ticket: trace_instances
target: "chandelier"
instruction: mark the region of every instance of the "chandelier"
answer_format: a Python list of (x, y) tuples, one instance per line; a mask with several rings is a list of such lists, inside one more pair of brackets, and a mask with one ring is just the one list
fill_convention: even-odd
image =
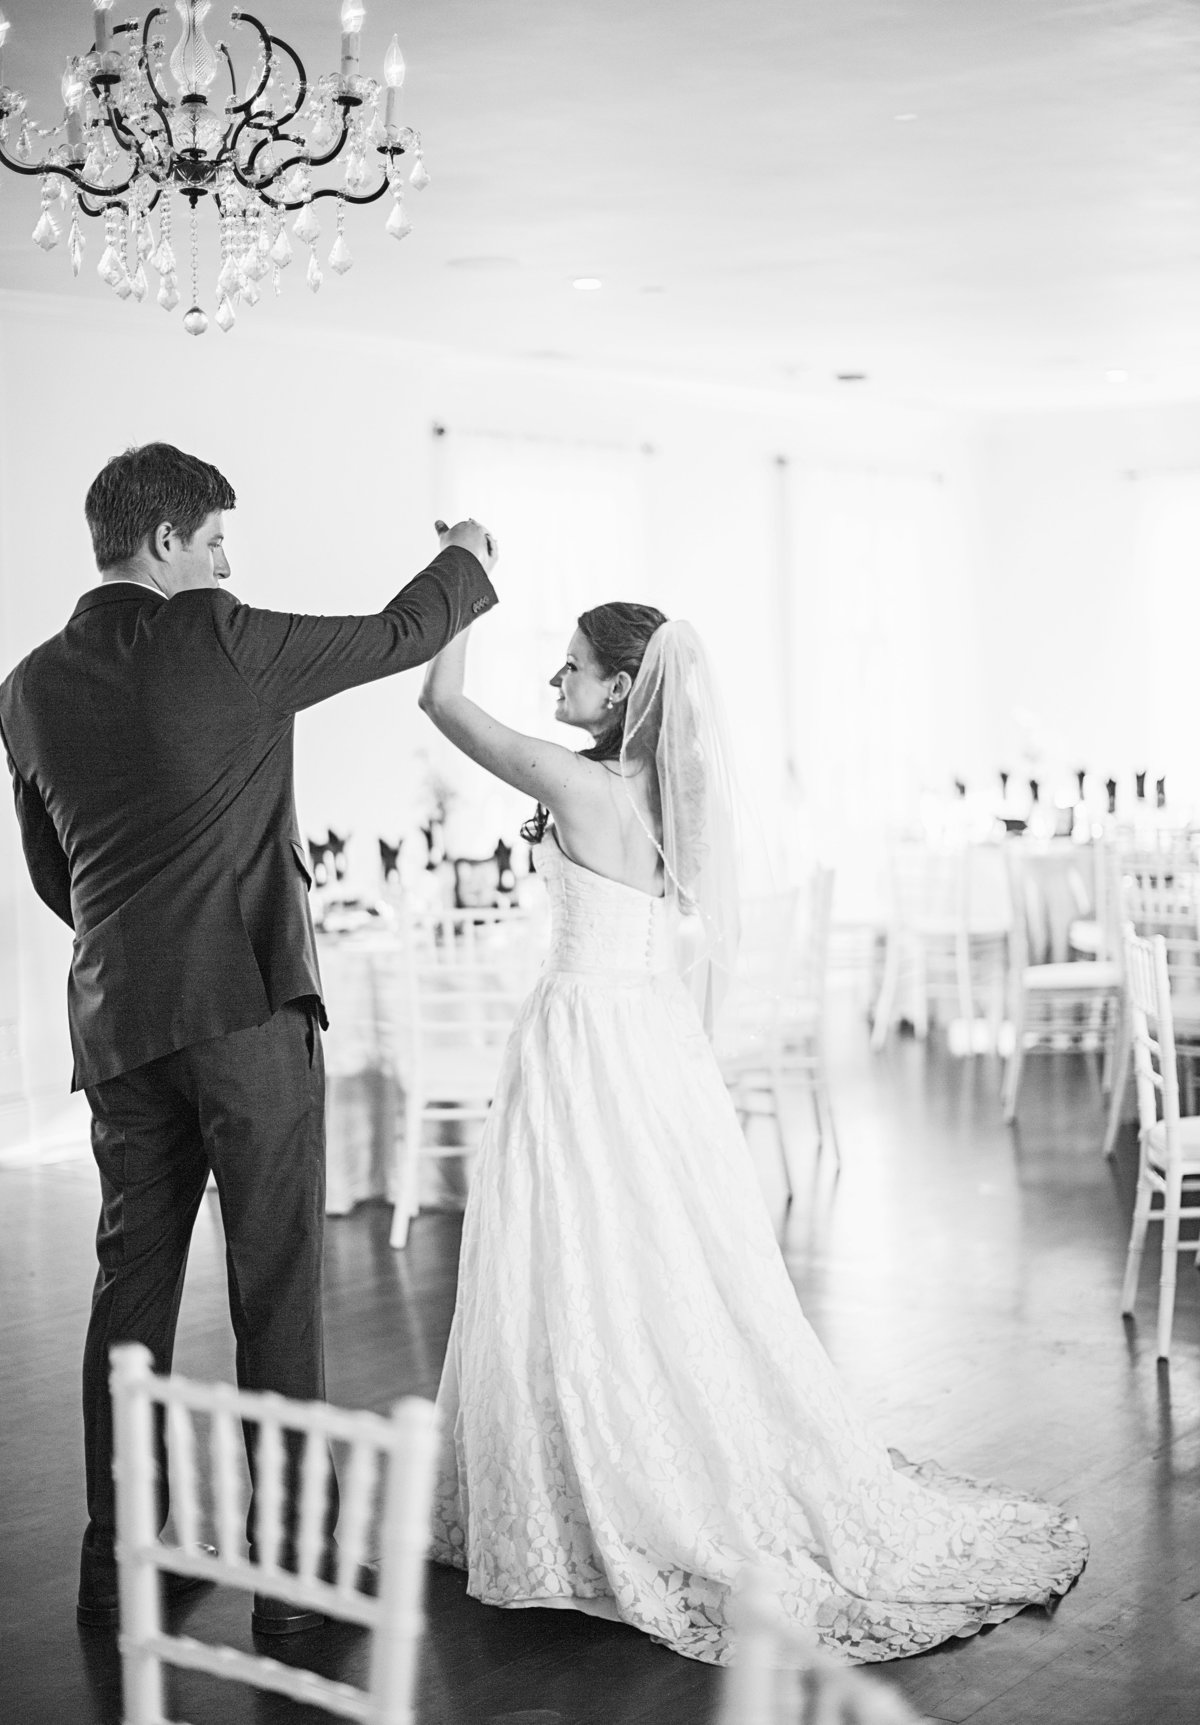
[[(399, 240), (411, 231), (404, 200), (405, 183), (419, 191), (428, 183), (419, 134), (398, 122), (398, 103), (406, 66), (395, 36), (385, 56), (383, 85), (359, 74), (359, 44), (365, 9), (360, 0), (342, 0), (340, 72), (323, 75), (312, 88), (296, 51), (247, 12), (233, 10), (230, 23), (251, 36), (254, 63), (241, 83), (225, 42), (210, 43), (203, 28), (212, 0), (174, 0), (183, 31), (169, 55), (162, 33), (168, 9), (156, 5), (143, 20), (109, 21), (114, 0), (91, 0), (95, 40), (89, 52), (68, 59), (61, 84), (65, 115), (59, 125), (42, 128), (30, 120), (25, 96), (2, 83), (4, 43), (11, 25), (0, 10), (0, 163), (19, 174), (41, 177), (41, 210), (31, 238), (47, 252), (57, 246), (64, 230), (73, 275), (79, 276), (85, 251), (81, 216), (103, 218), (104, 245), (97, 272), (119, 298), (143, 301), (151, 289), (147, 269), (158, 275), (156, 302), (170, 314), (182, 303), (171, 205), (185, 201), (190, 243), (190, 303), (181, 320), (188, 333), (201, 336), (209, 326), (198, 283), (198, 207), (209, 198), (219, 228), (220, 266), (214, 288), (215, 322), (228, 333), (240, 308), (255, 305), (268, 277), (276, 293), (296, 253), (288, 230), (308, 253), (305, 280), (314, 294), (323, 285), (317, 200), (334, 199), (334, 231), (327, 266), (340, 275), (354, 264), (344, 230), (347, 205), (371, 203), (391, 192), (386, 231)], [(316, 184), (315, 174), (340, 158), (333, 183)], [(227, 79), (231, 92), (222, 99), (213, 89)]]

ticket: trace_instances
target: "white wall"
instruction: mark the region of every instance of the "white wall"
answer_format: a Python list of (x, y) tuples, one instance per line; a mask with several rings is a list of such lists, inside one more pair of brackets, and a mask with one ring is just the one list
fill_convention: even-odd
[[(798, 740), (786, 735), (787, 680), (804, 681), (817, 640), (789, 659), (781, 634), (781, 584), (803, 579), (781, 534), (779, 465), (928, 472), (968, 489), (963, 427), (934, 415), (877, 409), (864, 401), (811, 404), (529, 366), (510, 366), (348, 335), (330, 304), (309, 329), (273, 322), (269, 305), (241, 320), (234, 334), (190, 339), (152, 307), (128, 306), (128, 331), (114, 339), (112, 315), (59, 299), (0, 295), (0, 658), (6, 667), (60, 626), (95, 575), (81, 505), (87, 485), (108, 456), (133, 443), (166, 438), (217, 463), (239, 492), (227, 539), (236, 593), (249, 603), (320, 612), (374, 611), (431, 555), (434, 514), (478, 513), (470, 497), (449, 495), (453, 440), (466, 432), (653, 451), (641, 563), (649, 591), (629, 594), (621, 570), (594, 599), (638, 596), (694, 621), (710, 643), (747, 776), (770, 812), (783, 806), (784, 762)], [(415, 707), (415, 677), (348, 693), (297, 722), (298, 804), (305, 831), (351, 830), (360, 875), (373, 876), (376, 837), (406, 828), (424, 811), (421, 751), (429, 732)], [(11, 833), (0, 846), (0, 959), (11, 973), (14, 955), (4, 943), (4, 898), (16, 892), (25, 1084), (40, 1095), (61, 1094), (69, 1073), (62, 1005), (69, 938), (13, 871)], [(512, 669), (541, 683), (554, 667), (538, 663)], [(521, 580), (521, 569), (501, 564), (497, 586)], [(574, 614), (563, 614), (559, 626), (565, 646)], [(950, 750), (934, 772), (953, 770)], [(487, 652), (482, 630), (472, 653)]]
[(1188, 748), (1186, 715), (1178, 724), (1171, 717), (1190, 706), (1190, 688), (1171, 706), (1161, 702), (1165, 647), (1183, 643), (1193, 658), (1197, 619), (1192, 594), (1200, 591), (1200, 536), (1177, 546), (1175, 596), (1156, 595), (1161, 608), (1153, 619), (1149, 543), (1163, 480), (1200, 481), (1200, 409), (1200, 405), (997, 417), (977, 429), (973, 457), (978, 495), (979, 624), (988, 648), (981, 659), (980, 722), (991, 755), (980, 768), (1018, 767), (1031, 730), (1045, 750), (1045, 770), (1060, 777), (1078, 766), (1121, 780), (1121, 797), (1129, 799), (1133, 771), (1170, 772), (1168, 791), (1183, 795), (1200, 778), (1187, 755), (1200, 762), (1200, 745)]

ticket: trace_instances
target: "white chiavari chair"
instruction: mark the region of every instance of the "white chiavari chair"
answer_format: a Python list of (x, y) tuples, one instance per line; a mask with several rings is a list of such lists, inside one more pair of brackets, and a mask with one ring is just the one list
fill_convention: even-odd
[(812, 872), (808, 883), (794, 975), (784, 995), (780, 1017), (780, 1074), (784, 1085), (806, 1091), (812, 1099), (819, 1151), (823, 1148), (827, 1135), (836, 1160), (841, 1160), (829, 1088), (825, 1031), (825, 1022), (834, 876), (834, 869), (818, 866)]
[(1101, 954), (1092, 961), (1029, 963), (1027, 900), (1037, 892), (1016, 846), (1007, 850), (1013, 906), (1010, 975), (1010, 1014), (1013, 1042), (1006, 1066), (1002, 1095), (1003, 1117), (1007, 1123), (1015, 1118), (1025, 1062), (1030, 1053), (1101, 1053), (1104, 1057), (1102, 1088), (1107, 1092), (1113, 1081), (1122, 1002), (1122, 971), (1118, 952)]
[(397, 1141), (393, 1185), (394, 1206), (391, 1246), (404, 1247), (410, 1222), (418, 1210), (421, 1159), (470, 1156), (473, 1146), (465, 1141), (464, 1128), (487, 1117), (502, 1056), (520, 1005), (532, 982), (536, 963), (528, 916), (517, 906), (413, 912), (403, 920), (402, 1003), (396, 1028), (396, 1064), (404, 1096), (402, 1141)]
[(1091, 902), (1084, 913), (1070, 922), (1068, 930), (1068, 945), (1074, 953), (1087, 957), (1102, 957), (1114, 951), (1114, 941), (1119, 941), (1121, 924), (1119, 855), (1114, 845), (1101, 836), (1092, 843), (1092, 883)]
[(744, 1570), (733, 1609), (736, 1640), (734, 1662), (724, 1671), (716, 1725), (919, 1725), (919, 1719), (902, 1696), (878, 1677), (842, 1666), (816, 1647), (814, 1637), (787, 1624), (764, 1567), (751, 1563)]
[[(1122, 1295), (1122, 1314), (1133, 1312), (1148, 1226), (1153, 1221), (1162, 1225), (1162, 1246), (1156, 1330), (1157, 1357), (1169, 1360), (1179, 1252), (1196, 1253), (1196, 1240), (1180, 1244), (1180, 1223), (1200, 1219), (1200, 1117), (1181, 1117), (1171, 981), (1167, 943), (1161, 935), (1146, 941), (1127, 928), (1125, 941), (1126, 969), (1138, 1104), (1139, 1168)], [(1200, 944), (1196, 944), (1193, 957), (1200, 965)]]
[[(1189, 969), (1186, 948), (1200, 937), (1200, 876), (1190, 850), (1179, 850), (1130, 853), (1120, 859), (1119, 912), (1121, 923), (1131, 925), (1135, 934), (1147, 940), (1159, 934), (1167, 940), (1169, 949), (1177, 948), (1181, 971)], [(1113, 1156), (1125, 1103), (1132, 1051), (1131, 1027), (1125, 1011), (1114, 1058), (1114, 1078), (1104, 1145), (1105, 1156)], [(1185, 1067), (1190, 1112), (1195, 1060), (1200, 1056), (1200, 1015), (1193, 1010), (1189, 1001), (1182, 1018), (1177, 1014), (1177, 1049), (1186, 1055)]]
[(889, 854), (890, 903), (883, 977), (873, 1016), (872, 1049), (882, 1050), (894, 1021), (908, 1014), (919, 1037), (927, 1035), (931, 1007), (945, 1006), (970, 1028), (967, 1045), (974, 1047), (973, 1032), (979, 1001), (987, 1000), (993, 1047), (1002, 1018), (1010, 916), (1006, 892), (980, 899), (975, 889), (974, 846), (937, 846), (907, 840), (893, 845)]
[(786, 999), (796, 977), (798, 957), (798, 890), (793, 888), (782, 892), (746, 897), (741, 904), (741, 931), (735, 975), (716, 1022), (713, 1047), (723, 1077), (744, 1126), (753, 1116), (770, 1117), (774, 1122), (789, 1192), (799, 1189), (790, 1163), (791, 1149), (785, 1126), (783, 1031)]
[[(390, 1418), (237, 1390), (232, 1386), (155, 1376), (147, 1349), (128, 1343), (113, 1350), (112, 1368), (117, 1494), (117, 1544), (125, 1725), (166, 1725), (164, 1667), (185, 1668), (283, 1695), (337, 1715), (378, 1725), (411, 1725), (437, 1446), (437, 1414), (434, 1404), (413, 1397), (397, 1403)], [(369, 1688), (364, 1690), (293, 1665), (165, 1631), (160, 1614), (159, 1573), (162, 1569), (197, 1576), (361, 1625), (373, 1633)], [(296, 1573), (280, 1566), (284, 1513), (285, 1434), (303, 1434), (304, 1450)], [(156, 1409), (164, 1409), (171, 1448), (176, 1537), (170, 1542), (157, 1538), (154, 1424)], [(326, 1485), (331, 1442), (344, 1447), (344, 1482), (336, 1574), (324, 1578)], [(245, 1513), (241, 1451), (243, 1420), (257, 1428), (256, 1552), (243, 1556)], [(372, 1596), (357, 1586), (380, 1499), (383, 1507), (377, 1592)], [(211, 1492), (213, 1528), (202, 1528), (201, 1504)], [(215, 1537), (217, 1556), (201, 1549), (201, 1532)]]

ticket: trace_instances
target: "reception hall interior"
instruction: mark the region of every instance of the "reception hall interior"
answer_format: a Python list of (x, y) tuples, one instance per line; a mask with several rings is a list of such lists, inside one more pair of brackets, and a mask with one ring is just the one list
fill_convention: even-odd
[[(238, 492), (224, 527), (236, 598), (277, 612), (373, 613), (438, 550), (433, 521), (477, 517), (498, 538), (497, 607), (472, 627), (467, 692), (510, 726), (569, 744), (549, 688), (581, 611), (620, 598), (693, 622), (718, 678), (738, 772), (743, 933), (737, 973), (712, 1038), (798, 1300), (856, 1399), (898, 1450), (1064, 1505), (1092, 1542), (1087, 1569), (1062, 1599), (863, 1678), (844, 1715), (1001, 1725), (1184, 1725), (1200, 1696), (1200, 731), (1200, 12), (1182, 0), (808, 0), (367, 1), (364, 19), (329, 0), (257, 0), (263, 30), (290, 43), (308, 75), (309, 106), (290, 129), (374, 124), (322, 171), (343, 194), (259, 220), (214, 188), (95, 215), (67, 178), (30, 171), (48, 158), (104, 176), (104, 86), (85, 62), (100, 29), (129, 57), (143, 40), (127, 0), (3, 0), (0, 12), (0, 675), (63, 625), (96, 576), (82, 498), (111, 455), (160, 439), (214, 462)], [(377, 1413), (436, 1392), (454, 1305), (463, 1208), (501, 1050), (548, 939), (547, 892), (521, 831), (533, 805), (458, 754), (418, 709), (419, 670), (346, 691), (296, 719), (296, 793), (327, 1012), (325, 1316), (329, 1403)], [(32, 891), (15, 819), (0, 816), (0, 1622), (0, 1718), (22, 1725), (114, 1725), (126, 1715), (118, 1638), (74, 1621), (84, 1497), (78, 1382), (100, 1198), (83, 1096), (72, 1094), (65, 991), (73, 937)], [(413, 1716), (424, 1725), (616, 1725), (807, 1720), (833, 1670), (753, 1713), (722, 1672), (595, 1616), (478, 1604), (459, 1570), (427, 1566)], [(211, 1188), (194, 1231), (173, 1369), (203, 1384), (235, 1380), (220, 1209)], [(167, 1718), (272, 1725), (328, 1717), (307, 1703), (187, 1669), (170, 1675)], [(236, 96), (259, 79), (255, 22), (182, 0), (160, 12), (168, 111), (184, 115), (169, 58), (189, 14), (230, 51)], [(170, 1632), (258, 1653), (244, 1593), (217, 1585), (167, 1607)], [(266, 1651), (352, 1685), (367, 1683), (372, 1637), (337, 1622)], [(376, 93), (339, 109), (348, 43)], [(264, 128), (256, 174), (286, 153)]]

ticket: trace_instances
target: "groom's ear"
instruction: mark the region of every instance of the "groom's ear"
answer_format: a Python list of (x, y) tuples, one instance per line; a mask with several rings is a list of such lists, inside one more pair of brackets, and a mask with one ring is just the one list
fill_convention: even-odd
[(158, 524), (156, 528), (149, 534), (145, 543), (149, 553), (156, 561), (168, 561), (168, 542), (174, 530), (169, 522), (164, 521)]

